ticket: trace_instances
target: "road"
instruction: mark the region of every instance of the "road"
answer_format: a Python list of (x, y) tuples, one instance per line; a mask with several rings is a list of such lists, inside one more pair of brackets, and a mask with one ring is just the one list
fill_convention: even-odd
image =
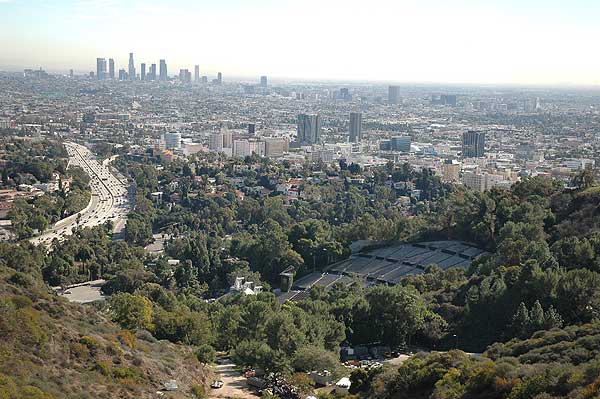
[(84, 146), (76, 143), (66, 142), (65, 146), (69, 155), (69, 166), (80, 166), (90, 177), (90, 185), (92, 196), (89, 205), (79, 213), (60, 220), (41, 235), (33, 238), (30, 241), (37, 245), (39, 244), (50, 245), (54, 239), (61, 240), (72, 233), (76, 227), (91, 227), (102, 224), (110, 220), (114, 226), (122, 227), (126, 216), (130, 208), (128, 197), (127, 185), (118, 179), (108, 168), (108, 163), (104, 164), (97, 161), (93, 154)]
[(216, 368), (216, 377), (222, 380), (224, 384), (222, 388), (218, 389), (211, 389), (208, 395), (208, 398), (230, 398), (253, 399), (260, 397), (249, 390), (246, 380), (240, 372), (236, 370), (235, 365), (231, 360), (227, 358), (219, 359)]

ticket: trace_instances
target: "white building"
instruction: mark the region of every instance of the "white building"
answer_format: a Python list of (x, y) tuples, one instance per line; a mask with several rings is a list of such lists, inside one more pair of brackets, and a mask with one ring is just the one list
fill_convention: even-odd
[(233, 143), (233, 156), (237, 157), (241, 157), (243, 158), (252, 154), (250, 147), (250, 143), (249, 141), (244, 139), (245, 140), (235, 140)]
[(220, 132), (214, 132), (216, 133), (211, 133), (209, 137), (209, 150), (215, 152), (220, 152), (224, 149), (223, 142), (223, 134)]

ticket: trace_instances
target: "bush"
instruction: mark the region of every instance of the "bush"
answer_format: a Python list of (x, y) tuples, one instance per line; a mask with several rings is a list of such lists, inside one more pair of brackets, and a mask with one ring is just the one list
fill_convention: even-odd
[(196, 384), (192, 386), (191, 392), (193, 396), (197, 399), (205, 399), (206, 397), (205, 387)]
[(95, 355), (100, 347), (100, 345), (98, 341), (94, 338), (90, 336), (84, 336), (82, 337), (81, 337), (79, 342), (85, 346), (86, 346), (89, 351), (92, 355)]
[(202, 344), (204, 345), (200, 345), (196, 351), (196, 355), (197, 359), (202, 363), (206, 363), (205, 364), (214, 362), (216, 357), (216, 352), (214, 348), (210, 345), (206, 344)]
[(112, 370), (111, 364), (105, 361), (99, 361), (95, 363), (94, 369), (99, 372), (103, 375), (107, 377), (111, 376), (112, 374)]
[(127, 346), (132, 349), (135, 349), (136, 345), (136, 337), (131, 331), (127, 330), (123, 330), (118, 333), (118, 335), (119, 341)]
[(136, 369), (128, 367), (114, 367), (112, 374), (114, 378), (122, 382), (126, 380), (133, 382), (138, 381), (140, 378), (139, 372)]

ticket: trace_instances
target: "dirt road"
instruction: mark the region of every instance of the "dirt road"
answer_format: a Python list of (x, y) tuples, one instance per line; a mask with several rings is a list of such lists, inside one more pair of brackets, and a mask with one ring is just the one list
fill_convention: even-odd
[(249, 390), (245, 379), (240, 372), (235, 369), (235, 365), (228, 358), (218, 359), (215, 369), (215, 378), (220, 378), (224, 383), (223, 387), (219, 389), (211, 389), (207, 398), (231, 398), (252, 399), (260, 397)]

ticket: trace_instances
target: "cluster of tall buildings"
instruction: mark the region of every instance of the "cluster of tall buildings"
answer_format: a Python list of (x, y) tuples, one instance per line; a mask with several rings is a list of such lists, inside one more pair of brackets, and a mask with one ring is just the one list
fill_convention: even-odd
[[(137, 72), (134, 60), (134, 54), (129, 52), (128, 68), (119, 70), (115, 75), (115, 64), (113, 58), (109, 58), (107, 63), (106, 58), (97, 58), (96, 63), (96, 72), (90, 72), (90, 76), (98, 80), (109, 80), (119, 79), (117, 80), (165, 81), (169, 80), (166, 61), (162, 58), (159, 63), (157, 75), (157, 65), (153, 63), (147, 68), (147, 63), (141, 63), (139, 74)], [(190, 69), (180, 69), (178, 79), (183, 83), (208, 83), (208, 76), (204, 75), (200, 75), (200, 66), (195, 64), (194, 68), (193, 81)], [(221, 85), (223, 81), (223, 76), (221, 72), (218, 72), (217, 77), (211, 81), (213, 85)], [(260, 87), (265, 88), (268, 86), (267, 76), (260, 76)]]
[(112, 80), (116, 78), (120, 80), (138, 80), (138, 76), (141, 81), (150, 80), (155, 80), (166, 81), (168, 76), (167, 71), (167, 65), (164, 59), (160, 60), (158, 75), (157, 77), (157, 68), (156, 64), (152, 63), (147, 71), (147, 63), (141, 63), (140, 68), (140, 75), (137, 74), (133, 53), (129, 53), (128, 68), (126, 69), (119, 69), (118, 74), (115, 74), (115, 64), (113, 58), (109, 58), (107, 63), (105, 58), (97, 58), (95, 78), (99, 80)]

